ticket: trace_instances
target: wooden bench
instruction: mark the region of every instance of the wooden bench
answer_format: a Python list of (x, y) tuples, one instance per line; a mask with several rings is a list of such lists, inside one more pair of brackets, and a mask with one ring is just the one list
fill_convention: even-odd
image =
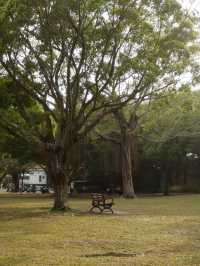
[(113, 204), (114, 206), (114, 202), (113, 198), (110, 197), (106, 197), (102, 194), (96, 193), (94, 193), (90, 196), (92, 196), (92, 206), (90, 210), (91, 213), (95, 208), (98, 208), (99, 209), (101, 213), (105, 210), (108, 210), (112, 212), (113, 213), (114, 213), (112, 209)]

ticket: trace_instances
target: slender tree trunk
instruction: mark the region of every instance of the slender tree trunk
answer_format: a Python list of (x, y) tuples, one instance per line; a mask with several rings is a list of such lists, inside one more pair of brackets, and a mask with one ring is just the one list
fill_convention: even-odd
[(163, 194), (164, 196), (168, 196), (169, 195), (169, 191), (170, 179), (170, 172), (167, 168), (164, 172), (164, 179)]
[(163, 194), (164, 196), (168, 196), (169, 194), (169, 185), (168, 176), (165, 176), (164, 185), (164, 189)]
[(21, 177), (21, 192), (23, 192), (24, 188), (24, 174), (22, 172)]
[(132, 140), (130, 135), (127, 135), (125, 134), (122, 139), (121, 144), (121, 148), (122, 166), (122, 176), (123, 192), (123, 196), (126, 198), (133, 198), (136, 196), (135, 193), (133, 183), (133, 168), (132, 161), (133, 163), (132, 156), (132, 147), (131, 142)]
[(12, 179), (14, 186), (14, 191), (12, 192), (19, 192), (19, 177), (18, 173), (13, 173), (12, 178)]
[(187, 157), (185, 156), (186, 157), (183, 161), (183, 167), (182, 165), (183, 170), (183, 174), (182, 172), (183, 178), (183, 184), (186, 188), (187, 184)]

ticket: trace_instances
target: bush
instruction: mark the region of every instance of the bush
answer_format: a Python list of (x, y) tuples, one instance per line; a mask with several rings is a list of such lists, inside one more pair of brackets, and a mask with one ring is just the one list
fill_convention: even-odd
[(192, 184), (188, 185), (179, 185), (173, 186), (170, 188), (170, 192), (177, 193), (200, 193), (200, 184)]

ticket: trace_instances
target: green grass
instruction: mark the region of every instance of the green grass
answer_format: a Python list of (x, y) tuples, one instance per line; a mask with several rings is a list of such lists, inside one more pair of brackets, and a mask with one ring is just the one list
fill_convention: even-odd
[(168, 265), (172, 266), (177, 265), (183, 266), (194, 265), (200, 265), (200, 195), (187, 195), (164, 197), (145, 197), (132, 200), (126, 200), (119, 198), (115, 199), (115, 214), (92, 215), (87, 212), (90, 206), (90, 199), (70, 199), (70, 205), (74, 211), (67, 213), (53, 213), (49, 211), (53, 201), (50, 197), (38, 195), (22, 195), (0, 194), (0, 266), (15, 265), (43, 265), (75, 265), (79, 266), (112, 265), (118, 266), (129, 265)]

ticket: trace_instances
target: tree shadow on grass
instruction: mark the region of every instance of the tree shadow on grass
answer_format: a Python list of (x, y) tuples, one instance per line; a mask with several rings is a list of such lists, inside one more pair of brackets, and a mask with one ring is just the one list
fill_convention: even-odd
[(79, 209), (68, 209), (65, 211), (53, 211), (47, 206), (40, 207), (36, 206), (34, 207), (27, 207), (7, 208), (9, 207), (0, 208), (0, 221), (9, 221), (17, 219), (39, 218), (47, 218), (55, 216), (86, 216), (84, 217), (93, 216), (103, 217), (108, 216), (113, 216), (113, 214), (111, 213), (92, 213), (88, 211), (84, 211)]
[(49, 212), (49, 208), (47, 207), (22, 208), (20, 207), (18, 208), (1, 208), (0, 211), (0, 221), (9, 221), (17, 219), (38, 218), (48, 216)]
[(35, 200), (47, 199), (51, 199), (53, 198), (53, 194), (48, 194), (50, 193), (45, 194), (35, 193), (21, 193), (17, 192), (19, 193), (15, 193), (11, 192), (13, 193), (8, 193), (0, 194), (0, 199), (3, 200), (22, 200), (24, 202), (25, 198), (27, 200), (31, 199), (30, 200), (34, 199)]
[(137, 255), (136, 253), (128, 253), (112, 252), (105, 252), (107, 253), (93, 254), (87, 254), (81, 257), (91, 258), (102, 257), (121, 257), (125, 258), (138, 256)]

